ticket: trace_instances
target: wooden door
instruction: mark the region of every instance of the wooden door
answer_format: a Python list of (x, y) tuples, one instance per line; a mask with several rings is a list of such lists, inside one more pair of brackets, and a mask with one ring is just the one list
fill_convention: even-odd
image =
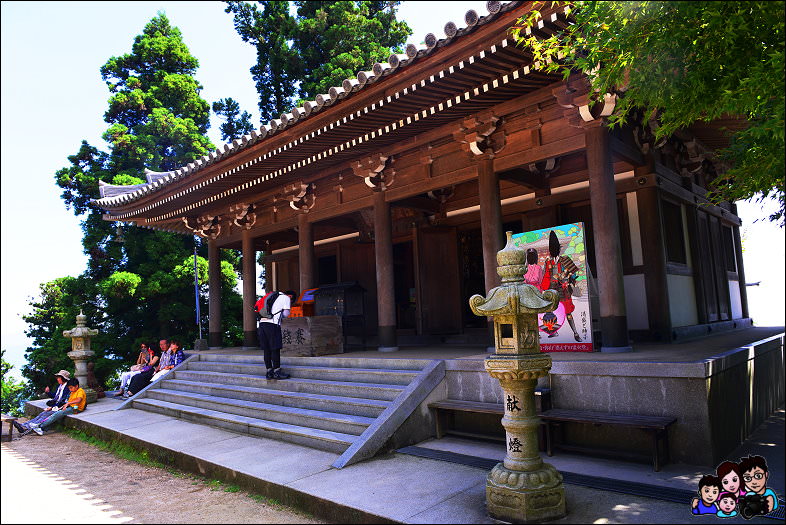
[(430, 334), (438, 334), (457, 333), (461, 331), (461, 313), (460, 280), (458, 260), (458, 249), (456, 229), (451, 227), (441, 227), (439, 228), (420, 228), (417, 233), (418, 267), (421, 305), (420, 310), (423, 333)]
[(718, 311), (720, 320), (727, 320), (731, 319), (730, 308), (730, 300), (725, 256), (723, 246), (723, 240), (721, 234), (720, 222), (718, 218), (714, 216), (709, 216), (709, 220), (713, 258), (714, 262), (713, 267), (717, 289), (718, 305)]
[(697, 244), (699, 248), (699, 253), (693, 253), (694, 278), (702, 280), (704, 296), (696, 299), (704, 302), (708, 322), (715, 322), (730, 319), (730, 304), (726, 271), (722, 251), (719, 220), (705, 212), (697, 210)]

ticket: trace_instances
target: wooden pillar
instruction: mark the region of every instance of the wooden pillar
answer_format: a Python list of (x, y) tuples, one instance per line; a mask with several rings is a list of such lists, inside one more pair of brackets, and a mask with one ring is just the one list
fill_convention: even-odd
[(585, 130), (586, 152), (590, 188), (590, 196), (594, 234), (595, 261), (597, 266), (602, 342), (601, 352), (624, 352), (632, 350), (629, 341), (623, 279), (623, 272), (617, 202), (608, 131), (601, 119), (588, 123)]
[[(642, 251), (644, 266), (645, 284), (649, 329), (652, 338), (657, 341), (670, 342), (672, 338), (670, 307), (668, 295), (667, 274), (667, 265), (661, 217), (660, 213), (659, 190), (655, 187), (648, 187), (637, 190), (636, 195), (637, 199), (641, 231), (646, 233), (642, 238)], [(644, 173), (637, 170), (635, 175), (655, 177), (651, 172)]]
[(220, 258), (220, 251), (214, 239), (208, 239), (209, 298), (209, 327), (208, 342), (209, 348), (218, 348), (222, 346), (221, 313), (221, 289)]
[(256, 348), (258, 345), (254, 307), (256, 300), (256, 252), (254, 248), (252, 235), (250, 230), (244, 229), (242, 232), (242, 253), (243, 313), (243, 323), (244, 337), (243, 346), (249, 348)]
[(300, 293), (315, 286), (315, 266), (314, 245), (313, 226), (308, 220), (308, 214), (302, 210), (298, 215), (299, 265), (299, 279)]
[[(732, 226), (735, 247), (735, 255), (740, 293), (742, 316), (744, 318), (749, 318), (749, 312), (747, 296), (747, 289), (743, 261), (743, 256), (741, 243), (740, 228), (739, 226)], [(732, 211), (737, 215), (737, 209), (736, 204), (733, 204)]]
[(385, 199), (385, 191), (374, 191), (374, 211), (375, 255), (377, 294), (379, 351), (385, 352), (398, 350), (396, 331), (396, 323), (392, 230), (392, 226), (389, 203)]
[(496, 256), (503, 246), (502, 217), (498, 177), (494, 171), (493, 158), (484, 158), (477, 159), (478, 188), (480, 211), (484, 269), (484, 277), (486, 292), (500, 285), (500, 281), (497, 271), (497, 263)]
[(265, 294), (272, 292), (276, 288), (274, 278), (274, 274), (272, 256), (269, 247), (265, 252), (264, 258), (265, 280)]

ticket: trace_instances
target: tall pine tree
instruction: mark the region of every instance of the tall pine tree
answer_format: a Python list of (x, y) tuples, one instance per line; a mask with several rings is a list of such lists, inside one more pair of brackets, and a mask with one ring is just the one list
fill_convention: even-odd
[(251, 132), (255, 128), (251, 122), (251, 116), (246, 110), (241, 113), (239, 103), (231, 98), (225, 98), (217, 101), (212, 104), (212, 108), (216, 115), (225, 120), (220, 126), (220, 130), (222, 134), (222, 140), (229, 142)]
[(392, 52), (401, 52), (401, 47), (411, 32), (406, 22), (396, 20), (397, 1), (295, 1), (296, 16), (290, 15), (289, 2), (282, 1), (260, 2), (261, 8), (243, 1), (227, 1), (226, 13), (233, 13), (235, 27), (241, 38), (257, 47), (257, 64), (250, 69), (260, 96), (261, 122), (276, 118), (296, 105), (296, 96), (302, 100), (310, 99), (364, 70), (368, 70), (375, 62), (386, 61)]
[[(90, 200), (99, 197), (99, 181), (123, 185), (144, 183), (144, 169), (168, 171), (197, 159), (213, 147), (206, 135), (209, 124), (209, 105), (199, 94), (202, 87), (194, 77), (198, 62), (183, 41), (181, 32), (160, 12), (134, 40), (130, 53), (109, 59), (100, 71), (111, 93), (104, 120), (110, 125), (102, 137), (109, 143), (109, 152), (104, 152), (84, 141), (76, 154), (69, 157), (69, 165), (56, 173), (55, 178), (65, 203), (82, 221), (84, 251), (89, 257), (87, 270), (78, 278), (61, 278), (41, 285), (41, 298), (30, 302), (33, 312), (25, 318), (33, 344), (25, 355), (29, 362), (22, 371), (34, 389), (42, 387), (60, 367), (68, 368), (63, 346), (62, 330), (73, 328), (77, 312), (83, 308), (91, 326), (101, 331), (92, 344), (96, 354), (96, 374), (101, 381), (137, 354), (139, 342), (174, 336), (182, 338), (186, 344), (196, 336), (197, 329), (194, 318), (194, 273), (192, 255), (195, 240), (190, 237), (115, 224), (102, 220), (102, 211), (88, 205)], [(235, 252), (223, 250), (222, 272), (223, 326), (227, 344), (237, 343), (242, 337), (241, 299), (235, 290), (239, 257)], [(200, 256), (199, 271), (200, 282), (206, 282), (207, 262)], [(207, 247), (198, 242), (198, 249), (204, 255)]]

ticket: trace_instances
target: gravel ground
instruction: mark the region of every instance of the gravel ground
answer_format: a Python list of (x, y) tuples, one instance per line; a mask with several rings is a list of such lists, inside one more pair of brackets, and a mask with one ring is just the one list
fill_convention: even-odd
[[(170, 470), (146, 466), (117, 456), (58, 431), (39, 436), (31, 434), (22, 438), (14, 431), (14, 441), (2, 443), (0, 507), (0, 522), (5, 523), (324, 523), (313, 518), (231, 486)], [(7, 430), (3, 424), (3, 433), (7, 435)]]

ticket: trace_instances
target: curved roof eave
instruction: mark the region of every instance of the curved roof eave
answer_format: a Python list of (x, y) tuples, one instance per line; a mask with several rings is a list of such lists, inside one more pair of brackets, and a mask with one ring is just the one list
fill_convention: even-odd
[(317, 113), (336, 102), (349, 97), (386, 76), (412, 64), (438, 48), (444, 47), (521, 3), (517, 1), (506, 2), (488, 1), (485, 6), (489, 12), (487, 16), (480, 16), (472, 9), (465, 14), (465, 27), (458, 28), (452, 21), (445, 24), (444, 28), (445, 38), (437, 39), (433, 33), (428, 33), (425, 38), (426, 45), (407, 44), (404, 54), (392, 54), (386, 64), (376, 62), (370, 71), (362, 71), (354, 78), (344, 80), (341, 86), (331, 87), (326, 94), (318, 94), (313, 101), (307, 101), (301, 106), (272, 120), (247, 134), (208, 153), (185, 166), (166, 172), (156, 172), (145, 169), (146, 184), (124, 186), (101, 184), (99, 189), (101, 198), (89, 201), (92, 205), (107, 210), (128, 204), (198, 172), (217, 161), (222, 160)]

